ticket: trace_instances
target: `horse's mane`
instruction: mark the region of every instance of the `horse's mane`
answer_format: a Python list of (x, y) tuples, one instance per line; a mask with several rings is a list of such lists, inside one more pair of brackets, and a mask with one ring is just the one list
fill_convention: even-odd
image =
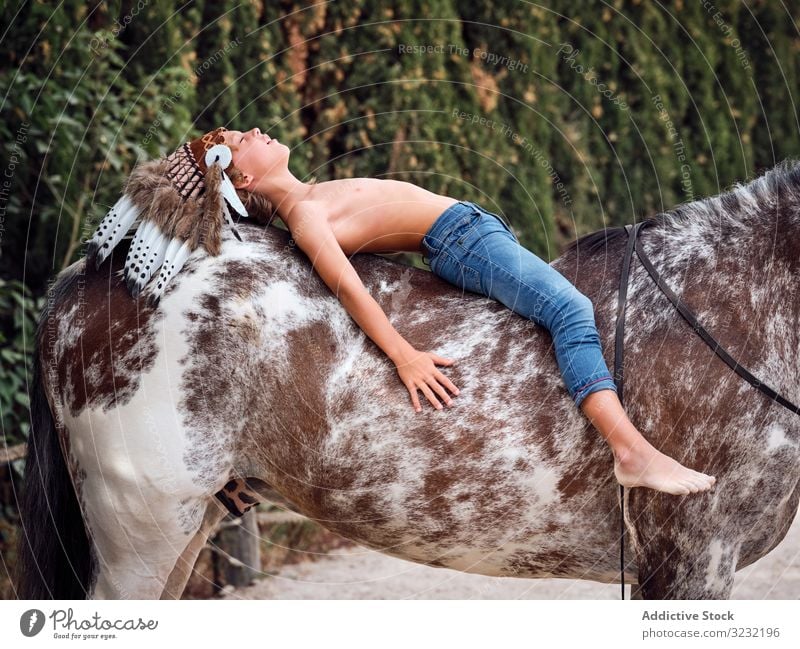
[[(692, 201), (644, 219), (642, 228), (661, 228), (684, 225), (703, 216), (713, 215), (726, 217), (732, 220), (738, 220), (746, 212), (743, 199), (744, 194), (749, 194), (749, 203), (753, 202), (760, 208), (775, 203), (776, 199), (788, 201), (793, 200), (800, 203), (800, 159), (789, 158), (782, 161), (759, 177), (752, 180), (746, 184), (736, 183), (728, 190), (718, 195)], [(563, 254), (579, 250), (582, 254), (596, 252), (627, 238), (625, 226), (612, 226), (583, 235), (569, 243), (564, 249)]]

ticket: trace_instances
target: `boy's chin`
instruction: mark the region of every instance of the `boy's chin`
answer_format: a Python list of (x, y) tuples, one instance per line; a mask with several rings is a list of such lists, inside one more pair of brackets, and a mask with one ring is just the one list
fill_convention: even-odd
[(276, 174), (280, 174), (284, 172), (288, 169), (288, 163), (289, 155), (287, 150), (286, 155), (282, 156), (276, 160), (270, 165), (268, 169), (264, 174), (264, 176), (268, 176)]

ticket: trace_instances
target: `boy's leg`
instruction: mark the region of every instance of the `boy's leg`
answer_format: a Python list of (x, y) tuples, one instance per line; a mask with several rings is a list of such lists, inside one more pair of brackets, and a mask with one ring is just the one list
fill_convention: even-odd
[(508, 236), (495, 236), (485, 238), (482, 247), (474, 252), (484, 260), (481, 269), (482, 281), (487, 294), (519, 314), (547, 328), (553, 338), (557, 362), (566, 387), (577, 407), (587, 395), (600, 390), (616, 390), (616, 385), (603, 357), (591, 301), (554, 268)]
[(715, 478), (687, 468), (654, 448), (630, 422), (617, 396), (615, 384), (603, 356), (591, 301), (554, 268), (508, 236), (486, 237), (480, 254), (484, 264), (481, 269), (482, 281), (487, 294), (513, 310), (547, 328), (553, 337), (557, 362), (569, 394), (609, 444), (614, 452), (616, 478), (624, 486), (644, 486), (678, 495), (708, 489), (713, 485)]
[(629, 420), (615, 392), (607, 390), (590, 393), (583, 401), (581, 408), (584, 413), (612, 449), (614, 457), (614, 471), (618, 482), (626, 487), (642, 486), (677, 495), (682, 495), (707, 490), (714, 484), (715, 478), (688, 468), (658, 450), (649, 443)]

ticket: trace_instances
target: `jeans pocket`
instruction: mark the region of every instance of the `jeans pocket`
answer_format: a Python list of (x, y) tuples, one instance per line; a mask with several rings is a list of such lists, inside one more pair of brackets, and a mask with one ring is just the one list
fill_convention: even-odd
[(452, 284), (463, 290), (481, 294), (485, 294), (481, 285), (481, 273), (477, 270), (462, 262), (457, 256), (446, 250), (442, 250), (431, 269), (436, 274)]
[(480, 216), (476, 211), (474, 207), (470, 206), (464, 214), (454, 214), (451, 222), (447, 223), (445, 227), (431, 227), (437, 233), (433, 237), (430, 231), (423, 236), (422, 241), (423, 246), (429, 253), (431, 258), (439, 254), (442, 249), (458, 238), (461, 238), (465, 232), (473, 228)]
[(481, 237), (481, 226), (485, 221), (485, 215), (479, 208), (472, 208), (472, 210), (459, 224), (453, 231), (451, 236), (454, 240), (455, 245), (465, 250), (471, 248), (475, 240)]
[[(434, 245), (433, 241), (429, 234), (425, 234), (422, 239), (422, 245), (424, 249), (428, 252), (428, 257), (432, 259), (434, 257), (438, 254), (441, 248), (441, 243), (439, 242)], [(423, 253), (423, 257), (425, 256)]]
[(462, 283), (461, 285), (463, 289), (474, 293), (484, 294), (481, 284), (481, 274), (476, 270), (466, 265), (461, 265), (461, 277)]
[(483, 215), (478, 209), (472, 207), (470, 212), (459, 222), (453, 230), (451, 236), (456, 239), (456, 243), (461, 244), (475, 229), (478, 225)]

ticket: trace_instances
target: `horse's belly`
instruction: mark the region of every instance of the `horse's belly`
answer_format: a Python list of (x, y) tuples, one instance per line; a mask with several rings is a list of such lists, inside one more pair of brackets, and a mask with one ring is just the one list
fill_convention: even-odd
[(472, 530), (468, 525), (448, 529), (446, 524), (438, 525), (428, 521), (409, 521), (404, 525), (365, 523), (360, 525), (353, 522), (326, 524), (330, 529), (359, 543), (395, 557), (423, 564), (490, 576), (508, 576), (524, 578), (543, 578), (552, 577), (586, 579), (609, 583), (619, 579), (618, 547), (597, 544), (592, 542), (592, 536), (579, 538), (569, 529), (556, 525), (539, 529), (526, 528), (520, 529), (496, 519), (492, 530), (487, 530), (487, 521), (475, 521)]
[(323, 490), (316, 494), (321, 507), (319, 514), (326, 527), (359, 543), (393, 556), (420, 563), (483, 575), (533, 578), (552, 577), (588, 579), (611, 583), (619, 578), (619, 548), (608, 526), (618, 520), (597, 512), (608, 512), (607, 507), (587, 507), (581, 499), (566, 500), (556, 487), (560, 475), (553, 469), (541, 465), (531, 470), (495, 474), (492, 479), (462, 479), (470, 474), (434, 469), (423, 473), (419, 481), (410, 477), (370, 488), (342, 490)]

